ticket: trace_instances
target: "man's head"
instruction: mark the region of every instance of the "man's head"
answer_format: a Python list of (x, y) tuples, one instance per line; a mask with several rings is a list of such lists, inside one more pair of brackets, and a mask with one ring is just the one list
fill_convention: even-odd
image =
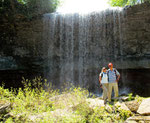
[(111, 63), (108, 64), (109, 69), (112, 69), (113, 68), (113, 64)]

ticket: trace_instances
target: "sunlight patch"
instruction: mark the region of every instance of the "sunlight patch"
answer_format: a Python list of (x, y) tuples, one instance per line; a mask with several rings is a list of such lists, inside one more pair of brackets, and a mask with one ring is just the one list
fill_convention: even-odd
[(94, 11), (101, 11), (106, 9), (110, 7), (108, 3), (107, 4), (107, 0), (60, 0), (62, 1), (62, 5), (57, 9), (57, 12), (66, 13), (76, 13), (74, 12), (81, 13), (88, 13)]

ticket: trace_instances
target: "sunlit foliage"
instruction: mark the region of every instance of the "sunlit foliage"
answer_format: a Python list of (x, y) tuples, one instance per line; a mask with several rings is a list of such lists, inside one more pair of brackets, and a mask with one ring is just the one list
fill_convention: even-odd
[[(113, 105), (108, 105), (107, 107), (101, 106), (91, 106), (89, 101), (88, 94), (89, 94), (88, 90), (87, 90), (83, 88), (71, 86), (68, 89), (68, 84), (63, 86), (62, 87), (61, 91), (54, 88), (46, 79), (42, 79), (40, 76), (32, 80), (24, 79), (22, 81), (24, 88), (15, 89), (7, 90), (9, 89), (4, 89), (4, 85), (0, 87), (0, 104), (10, 104), (10, 106), (9, 110), (2, 115), (0, 115), (0, 121), (3, 121), (7, 123), (23, 123), (21, 122), (28, 123), (34, 122), (39, 123), (57, 123), (55, 122), (62, 123), (102, 123), (100, 122), (105, 123), (117, 122), (122, 123), (129, 117), (133, 115), (130, 111), (123, 110), (118, 107), (114, 107)], [(9, 113), (9, 117), (5, 117), (8, 115)]]
[(114, 6), (123, 7), (129, 5), (133, 5), (142, 3), (146, 2), (150, 2), (150, 0), (109, 0), (109, 3), (110, 5), (116, 7)]
[(37, 8), (38, 7), (40, 9), (45, 9), (43, 8), (55, 10), (56, 8), (59, 4), (59, 0), (18, 0), (19, 3), (24, 4), (27, 6), (29, 7), (27, 8)]
[(45, 13), (47, 13), (54, 12), (59, 4), (60, 3), (59, 0), (0, 0), (0, 14), (2, 15), (8, 13), (10, 13), (14, 15), (17, 14), (21, 14), (27, 16), (25, 17), (30, 17), (30, 18), (34, 16), (41, 15)]

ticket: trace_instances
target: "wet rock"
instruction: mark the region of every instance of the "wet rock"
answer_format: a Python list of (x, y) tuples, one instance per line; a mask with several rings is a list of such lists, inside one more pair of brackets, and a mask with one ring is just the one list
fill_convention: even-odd
[(4, 56), (0, 56), (0, 69), (3, 70), (12, 69), (16, 69), (18, 67), (15, 59), (11, 56), (5, 57), (6, 56), (2, 57)]
[(137, 111), (139, 114), (144, 115), (150, 115), (150, 98), (146, 99), (144, 99), (140, 105)]

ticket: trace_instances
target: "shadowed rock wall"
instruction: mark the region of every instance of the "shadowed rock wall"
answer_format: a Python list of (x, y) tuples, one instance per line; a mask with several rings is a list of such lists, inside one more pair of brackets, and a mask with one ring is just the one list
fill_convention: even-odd
[(37, 18), (29, 21), (25, 20), (22, 19), (21, 16), (17, 16), (16, 18), (11, 20), (9, 17), (6, 17), (2, 18), (0, 28), (0, 44), (1, 42), (0, 49), (0, 74), (1, 72), (0, 79), (1, 83), (2, 81), (6, 83), (6, 87), (20, 87), (21, 83), (22, 77), (28, 78), (32, 78), (36, 76), (42, 76), (43, 74), (43, 63), (42, 54), (41, 50), (43, 49), (42, 44), (42, 36), (43, 22), (41, 18)]

